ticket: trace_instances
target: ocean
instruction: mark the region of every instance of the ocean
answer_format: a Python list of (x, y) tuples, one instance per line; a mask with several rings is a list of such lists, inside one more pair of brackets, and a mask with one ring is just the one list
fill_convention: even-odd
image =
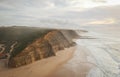
[[(94, 66), (89, 72), (87, 76), (88, 77), (120, 77), (120, 27), (118, 26), (91, 26), (89, 27), (84, 27), (84, 30), (86, 30), (89, 32), (82, 33), (79, 31), (76, 32), (82, 37), (87, 37), (89, 38), (80, 39), (76, 40), (76, 43), (79, 45), (84, 47), (88, 49), (87, 53), (91, 54), (89, 55), (91, 56), (88, 56), (87, 60), (91, 63), (95, 64), (95, 68)], [(91, 38), (93, 39), (88, 39)]]

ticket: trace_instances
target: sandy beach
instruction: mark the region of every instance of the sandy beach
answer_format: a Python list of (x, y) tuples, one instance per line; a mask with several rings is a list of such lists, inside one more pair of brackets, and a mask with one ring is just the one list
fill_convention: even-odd
[[(87, 38), (78, 39), (76, 40), (77, 46), (77, 48), (75, 52), (73, 57), (59, 69), (54, 73), (50, 76), (53, 77), (120, 77), (120, 39), (119, 32), (120, 34), (118, 27), (116, 30), (115, 26), (113, 30), (113, 27), (111, 31), (105, 29), (109, 29), (108, 27), (106, 28), (107, 27), (103, 28), (100, 30), (98, 27), (98, 31), (96, 28), (94, 32), (92, 28), (90, 31), (89, 29), (87, 33), (83, 33), (77, 32), (82, 36)], [(90, 38), (92, 39), (89, 39)]]
[(120, 0), (0, 0), (0, 77), (120, 77)]
[(89, 53), (85, 53), (88, 51), (86, 48), (79, 45), (78, 45), (73, 57), (73, 58), (66, 63), (62, 66), (61, 67), (60, 69), (59, 69), (50, 76), (51, 77), (86, 77), (91, 68), (93, 68), (95, 65), (89, 62), (87, 58), (91, 55)]
[[(74, 47), (66, 48), (65, 50), (59, 51), (58, 51), (56, 56), (50, 57), (46, 59), (40, 60), (31, 64), (18, 68), (10, 69), (4, 67), (4, 64), (1, 60), (0, 63), (0, 77), (119, 77), (120, 75), (120, 64), (119, 66), (120, 60), (120, 43), (119, 36), (115, 37), (115, 35), (111, 35), (110, 32), (106, 33), (92, 31), (88, 31), (90, 32), (79, 34), (84, 37), (89, 37), (87, 38), (77, 39), (74, 41), (78, 44)], [(119, 30), (118, 33), (119, 35)], [(116, 31), (115, 33), (117, 34)], [(90, 37), (91, 39), (88, 38)], [(114, 32), (113, 30), (112, 32)]]
[(28, 65), (17, 68), (11, 69), (5, 68), (3, 63), (2, 62), (1, 60), (0, 64), (0, 77), (49, 77), (49, 75), (50, 75), (56, 71), (56, 69), (60, 68), (59, 67), (70, 59), (72, 58), (74, 51), (75, 53), (76, 47), (70, 47), (72, 48), (67, 48), (64, 50), (58, 51), (56, 56), (52, 57), (50, 57), (46, 59), (41, 60)]

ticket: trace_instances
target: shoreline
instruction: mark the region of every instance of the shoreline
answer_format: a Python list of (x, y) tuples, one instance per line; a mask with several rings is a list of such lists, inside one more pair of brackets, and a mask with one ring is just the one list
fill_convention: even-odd
[(0, 72), (0, 76), (3, 77), (27, 77), (25, 76), (34, 77), (47, 77), (53, 73), (64, 64), (70, 59), (72, 58), (75, 51), (76, 50), (76, 46), (72, 46), (74, 47), (66, 48), (63, 50), (57, 52), (56, 56), (51, 57), (37, 61), (31, 64), (24, 66), (18, 68), (8, 69), (1, 67), (0, 66), (1, 70), (3, 69), (3, 71)]
[(88, 49), (82, 46), (78, 45), (77, 44), (77, 49), (72, 58), (73, 59), (71, 59), (66, 63), (61, 66), (61, 68), (58, 68), (56, 72), (55, 72), (50, 76), (48, 77), (87, 77), (88, 73), (90, 72), (93, 67), (95, 67), (95, 65), (88, 61), (88, 57), (91, 57), (89, 53), (86, 52), (89, 51)]

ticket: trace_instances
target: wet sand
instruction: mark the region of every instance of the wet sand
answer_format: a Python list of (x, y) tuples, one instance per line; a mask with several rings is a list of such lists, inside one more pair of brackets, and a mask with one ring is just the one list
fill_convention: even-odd
[(89, 51), (87, 49), (83, 47), (78, 45), (77, 48), (76, 52), (74, 54), (73, 58), (66, 63), (62, 66), (60, 67), (62, 68), (60, 68), (49, 77), (87, 77), (88, 72), (91, 70), (92, 67), (93, 69), (94, 65), (95, 64), (90, 63), (88, 60), (88, 58), (90, 54), (85, 52)]
[(119, 77), (120, 75), (120, 40), (118, 36), (116, 37), (110, 37), (113, 36), (106, 33), (104, 33), (104, 34), (96, 32), (87, 32), (89, 33), (84, 33), (80, 34), (82, 38), (82, 36), (84, 36), (93, 38), (97, 38), (95, 39), (91, 39), (87, 38), (74, 40), (77, 44), (77, 46), (76, 47), (72, 47), (58, 52), (56, 56), (41, 60), (33, 63), (29, 65), (14, 69), (7, 69), (3, 67), (3, 65), (4, 64), (0, 62), (0, 70), (0, 77), (28, 77), (26, 76), (33, 77)]
[(3, 61), (0, 61), (0, 73), (0, 77), (47, 77), (49, 76), (62, 66), (62, 64), (66, 63), (67, 61), (73, 57), (73, 53), (75, 52), (76, 48), (77, 47), (73, 47), (69, 48), (64, 49), (66, 50), (58, 51), (56, 56), (52, 57), (49, 57), (49, 58), (34, 62), (34, 63), (24, 66), (18, 68), (10, 69), (4, 67), (3, 63), (1, 63)]
[[(83, 36), (87, 36), (81, 39), (77, 39), (76, 42), (78, 46), (77, 45), (77, 49), (74, 54), (73, 58), (66, 63), (64, 65), (51, 75), (51, 77), (120, 77), (120, 34), (120, 28), (118, 29), (114, 28), (110, 28), (113, 30), (109, 30), (108, 26), (104, 31), (104, 28), (101, 29), (99, 33), (99, 27), (98, 29), (98, 33), (96, 28), (95, 27), (96, 32), (92, 31), (92, 30), (86, 33), (82, 33), (78, 32), (78, 35), (79, 33), (81, 37)], [(89, 39), (89, 38), (92, 38), (92, 39)]]
[[(97, 38), (95, 39), (78, 39), (76, 42), (77, 44), (82, 46), (86, 48), (88, 50), (87, 53), (89, 53), (91, 56), (88, 58), (90, 62), (91, 62), (96, 65), (95, 66), (95, 67), (92, 68), (88, 74), (87, 77), (120, 77), (120, 41), (119, 37), (120, 39), (119, 34), (120, 32), (119, 31), (120, 27), (117, 32), (117, 29), (114, 29), (114, 31), (109, 31), (105, 30), (105, 31), (103, 30), (104, 28), (101, 31), (101, 32), (95, 32), (92, 30), (87, 33), (84, 33), (83, 36), (88, 36), (92, 38)], [(109, 28), (110, 27), (106, 28), (109, 29)], [(98, 30), (99, 31), (99, 27)]]

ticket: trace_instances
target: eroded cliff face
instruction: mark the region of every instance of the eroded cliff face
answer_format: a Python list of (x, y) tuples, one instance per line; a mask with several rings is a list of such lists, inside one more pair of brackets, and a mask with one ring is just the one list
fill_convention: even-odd
[(65, 48), (70, 47), (70, 43), (69, 42), (65, 37), (60, 31), (53, 31), (51, 32), (50, 32), (43, 38), (49, 41), (48, 42), (51, 44), (54, 51), (55, 52), (57, 52), (59, 50), (63, 50)]
[(35, 61), (39, 60), (43, 58), (47, 58), (48, 57), (56, 55), (55, 54), (53, 50), (51, 45), (50, 45), (48, 41), (42, 38), (38, 39), (34, 42), (26, 47), (23, 51), (14, 57), (9, 60), (8, 66), (11, 67), (18, 67), (24, 65), (29, 64)]
[(10, 58), (8, 64), (9, 67), (18, 67), (24, 65), (26, 65), (38, 60), (52, 56), (55, 56), (55, 53), (60, 50), (64, 50), (62, 49), (67, 48), (75, 45), (75, 43), (71, 40), (74, 38), (78, 37), (78, 36), (74, 31), (70, 30), (67, 31), (63, 30), (53, 30), (49, 32), (42, 37), (39, 38), (35, 40), (30, 44), (25, 47), (25, 49), (15, 56)]

